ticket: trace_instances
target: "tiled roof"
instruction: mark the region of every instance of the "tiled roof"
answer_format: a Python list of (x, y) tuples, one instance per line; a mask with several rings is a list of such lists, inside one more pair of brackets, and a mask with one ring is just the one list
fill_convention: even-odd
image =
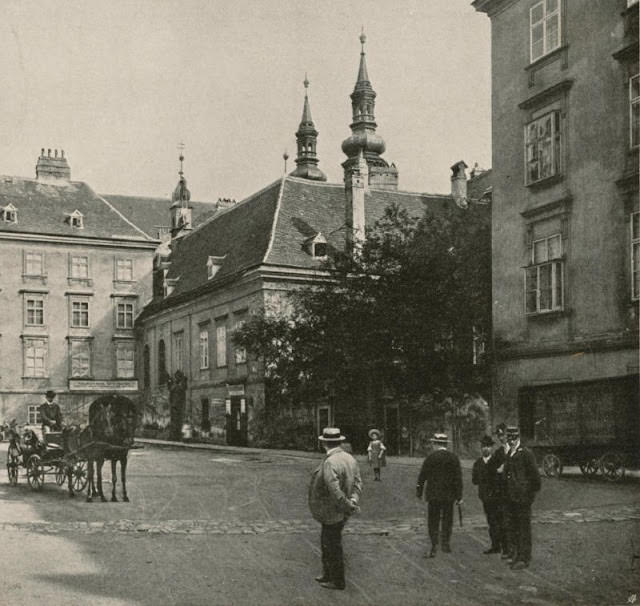
[[(122, 238), (148, 241), (152, 239), (135, 226), (131, 221), (92, 190), (86, 183), (75, 181), (64, 181), (54, 182), (8, 176), (0, 176), (0, 206), (4, 207), (11, 204), (17, 208), (17, 224), (0, 220), (0, 232), (77, 236), (88, 238)], [(83, 216), (83, 229), (72, 227), (69, 217), (77, 209)]]
[(171, 263), (167, 278), (176, 280), (172, 298), (209, 282), (207, 274), (207, 261), (210, 256), (224, 258), (219, 270), (211, 281), (218, 281), (230, 275), (261, 263), (267, 250), (282, 181), (278, 180), (254, 195), (228, 209), (220, 212), (209, 220), (204, 222), (190, 233), (172, 244)]
[[(264, 263), (309, 268), (318, 267), (319, 262), (308, 254), (303, 245), (305, 240), (321, 232), (330, 246), (340, 251), (345, 248), (346, 201), (344, 184), (331, 184), (290, 177), (286, 179), (271, 248)], [(387, 190), (370, 190), (365, 195), (365, 220), (367, 225), (372, 225), (383, 215), (385, 208), (394, 203), (405, 209), (413, 216), (422, 216), (426, 208), (435, 209), (440, 208), (443, 202), (450, 203), (449, 196), (443, 196)]]
[[(168, 198), (163, 198), (117, 195), (110, 194), (101, 194), (106, 199), (130, 220), (152, 238), (158, 238), (160, 229), (168, 230), (170, 225), (170, 216), (169, 211), (172, 201)], [(192, 211), (192, 222), (195, 227), (218, 211), (215, 203), (191, 201)]]
[[(306, 241), (321, 232), (331, 248), (343, 250), (345, 243), (345, 185), (312, 181), (289, 176), (275, 182), (235, 206), (212, 217), (174, 244), (167, 279), (175, 281), (173, 293), (163, 301), (157, 301), (148, 306), (144, 315), (190, 297), (189, 293), (227, 280), (241, 271), (264, 264), (303, 268), (318, 268), (320, 261), (311, 257), (304, 247)], [(370, 189), (365, 198), (367, 224), (371, 225), (382, 215), (386, 207), (395, 202), (415, 216), (421, 216), (426, 208), (436, 212), (452, 202), (449, 196)], [(207, 279), (207, 263), (210, 256), (221, 262), (220, 268), (213, 278)]]

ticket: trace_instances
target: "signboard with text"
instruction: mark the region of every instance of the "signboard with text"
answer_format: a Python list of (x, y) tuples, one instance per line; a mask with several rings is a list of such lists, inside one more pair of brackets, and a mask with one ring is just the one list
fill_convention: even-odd
[(138, 382), (136, 379), (122, 380), (91, 380), (69, 379), (69, 391), (76, 391), (103, 392), (123, 392), (121, 391), (129, 392), (138, 390)]

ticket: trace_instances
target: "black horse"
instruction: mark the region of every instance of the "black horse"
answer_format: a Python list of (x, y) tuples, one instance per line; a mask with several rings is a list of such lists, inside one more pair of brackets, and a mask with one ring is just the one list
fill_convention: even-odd
[(103, 502), (107, 500), (103, 494), (102, 481), (102, 470), (105, 460), (111, 461), (112, 481), (112, 494), (111, 501), (116, 502), (116, 486), (117, 482), (116, 467), (119, 461), (122, 486), (122, 501), (129, 501), (126, 489), (126, 474), (128, 451), (132, 448), (137, 421), (136, 409), (134, 403), (126, 397), (115, 394), (109, 394), (101, 397), (92, 402), (89, 408), (89, 425), (81, 430), (65, 434), (65, 451), (74, 450), (81, 453), (87, 460), (88, 473), (87, 494), (86, 501), (90, 502), (98, 495)]

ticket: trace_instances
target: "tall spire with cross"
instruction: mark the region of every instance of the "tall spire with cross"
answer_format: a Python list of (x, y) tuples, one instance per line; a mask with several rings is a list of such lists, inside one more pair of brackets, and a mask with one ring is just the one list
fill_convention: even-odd
[(351, 172), (355, 169), (361, 151), (369, 167), (369, 181), (372, 186), (387, 189), (397, 189), (398, 174), (394, 165), (390, 166), (381, 156), (386, 148), (384, 140), (376, 132), (377, 124), (375, 118), (375, 104), (376, 94), (370, 82), (366, 60), (365, 45), (367, 38), (363, 29), (359, 38), (361, 45), (360, 60), (355, 87), (351, 95), (352, 107), (352, 122), (350, 126), (352, 133), (342, 144), (342, 149), (348, 159), (342, 164), (345, 172), (345, 182), (349, 181)]
[(317, 167), (319, 161), (317, 157), (316, 151), (318, 131), (316, 130), (312, 119), (308, 95), (309, 81), (306, 73), (305, 78), (303, 82), (305, 90), (305, 94), (301, 121), (296, 133), (297, 147), (296, 168), (291, 174), (292, 176), (319, 181), (327, 181), (326, 175)]
[(192, 208), (189, 203), (191, 196), (184, 173), (183, 167), (184, 159), (184, 150), (185, 146), (182, 142), (178, 144), (180, 166), (178, 171), (179, 177), (178, 183), (172, 194), (171, 217), (171, 231), (172, 237), (176, 237), (180, 231), (192, 229)]

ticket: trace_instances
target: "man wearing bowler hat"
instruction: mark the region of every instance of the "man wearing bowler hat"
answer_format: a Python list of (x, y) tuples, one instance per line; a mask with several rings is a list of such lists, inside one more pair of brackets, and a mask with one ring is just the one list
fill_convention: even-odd
[(478, 486), (478, 495), (483, 504), (488, 526), (489, 535), (492, 545), (482, 553), (486, 554), (500, 553), (502, 548), (502, 539), (499, 515), (499, 501), (500, 497), (496, 467), (492, 459), (492, 447), (495, 441), (489, 436), (484, 436), (481, 441), (481, 448), (482, 456), (475, 461), (472, 471), (472, 483)]
[(540, 476), (535, 458), (532, 452), (521, 445), (519, 428), (511, 426), (506, 429), (507, 442), (510, 448), (505, 464), (507, 491), (508, 530), (510, 535), (509, 544), (511, 552), (509, 560), (512, 570), (520, 570), (528, 567), (531, 559), (532, 551), (531, 516), (532, 503), (541, 486)]
[(62, 414), (59, 405), (55, 401), (56, 393), (52, 390), (48, 390), (45, 395), (45, 402), (39, 406), (39, 412), (41, 417), (42, 429), (43, 435), (52, 431), (54, 432), (61, 431), (62, 427)]
[(450, 540), (452, 532), (454, 502), (462, 504), (462, 478), (461, 465), (458, 456), (447, 450), (448, 436), (443, 433), (435, 433), (431, 441), (436, 448), (424, 460), (419, 476), (416, 489), (418, 498), (422, 499), (424, 491), (428, 506), (428, 530), (431, 543), (431, 551), (424, 557), (435, 557), (441, 538), (442, 552), (451, 553)]
[(315, 579), (325, 588), (341, 590), (345, 589), (345, 577), (342, 544), (342, 531), (350, 515), (359, 510), (358, 505), (362, 488), (362, 482), (358, 462), (340, 447), (345, 438), (338, 428), (326, 427), (318, 438), (327, 454), (319, 466), (313, 471), (309, 491), (309, 507), (314, 519), (321, 523), (321, 545), (323, 574)]

